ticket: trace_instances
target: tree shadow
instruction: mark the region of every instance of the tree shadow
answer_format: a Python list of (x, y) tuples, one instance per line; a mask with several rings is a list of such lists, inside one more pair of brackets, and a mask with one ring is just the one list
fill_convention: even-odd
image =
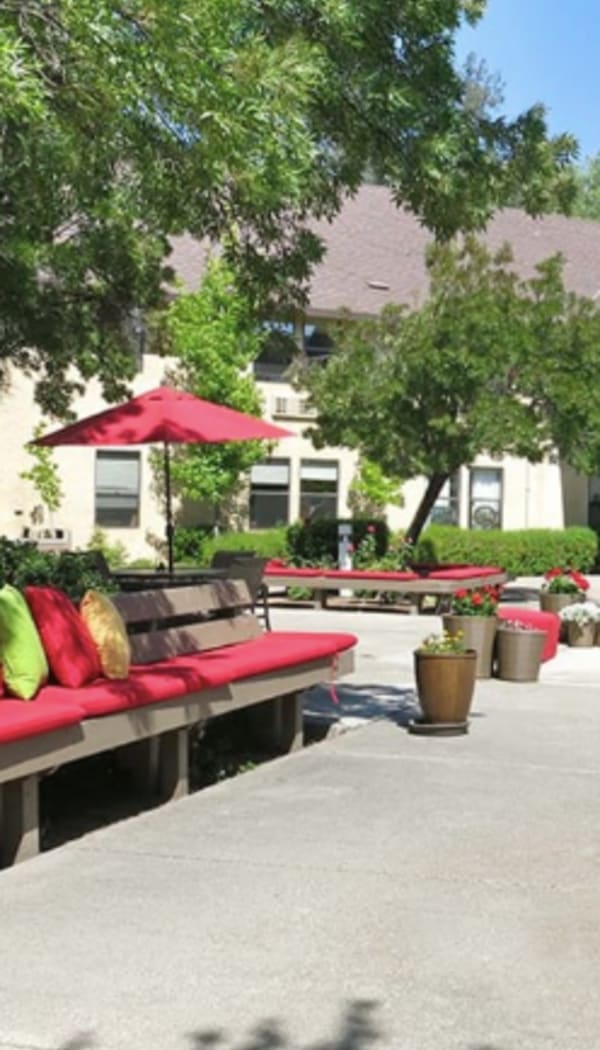
[(304, 696), (304, 720), (313, 727), (314, 737), (318, 739), (319, 724), (323, 729), (321, 736), (325, 736), (328, 728), (343, 718), (369, 720), (380, 718), (386, 718), (401, 726), (406, 726), (410, 720), (420, 716), (421, 712), (413, 687), (344, 682), (335, 684), (335, 700), (330, 686), (324, 685), (313, 687)]
[(308, 1044), (292, 1044), (281, 1022), (274, 1019), (267, 1019), (261, 1022), (246, 1036), (242, 1036), (240, 1041), (225, 1030), (217, 1029), (199, 1030), (189, 1035), (190, 1050), (284, 1050), (295, 1046), (296, 1050), (364, 1050), (375, 1043), (381, 1042), (383, 1038), (382, 1030), (375, 1020), (375, 1014), (378, 1004), (371, 1000), (354, 1000), (347, 1005), (340, 1026), (340, 1031), (330, 1039)]

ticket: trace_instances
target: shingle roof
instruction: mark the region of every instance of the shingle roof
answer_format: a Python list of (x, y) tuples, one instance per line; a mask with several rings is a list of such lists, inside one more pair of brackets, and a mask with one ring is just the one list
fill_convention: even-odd
[[(309, 299), (309, 312), (319, 315), (335, 315), (345, 307), (356, 315), (375, 315), (388, 302), (415, 304), (425, 298), (428, 286), (423, 253), (431, 237), (414, 216), (395, 205), (387, 188), (379, 186), (365, 186), (348, 201), (333, 222), (316, 222), (314, 227), (326, 244), (325, 257), (312, 276)], [(553, 215), (534, 220), (518, 209), (505, 209), (495, 215), (484, 236), (491, 249), (499, 248), (505, 241), (511, 244), (517, 270), (524, 278), (533, 275), (536, 263), (561, 251), (565, 259), (564, 279), (569, 289), (591, 297), (600, 296), (600, 222)], [(206, 260), (206, 247), (189, 237), (182, 237), (174, 241), (171, 262), (188, 288), (197, 287)]]

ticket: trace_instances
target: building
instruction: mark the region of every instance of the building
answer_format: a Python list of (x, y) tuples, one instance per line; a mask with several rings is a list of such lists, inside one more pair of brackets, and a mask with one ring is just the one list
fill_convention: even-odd
[[(66, 496), (54, 521), (40, 521), (39, 500), (32, 485), (19, 475), (31, 462), (25, 447), (40, 416), (33, 403), (31, 381), (15, 374), (10, 392), (0, 402), (5, 465), (0, 481), (0, 533), (16, 539), (26, 529), (65, 530), (64, 543), (85, 548), (96, 526), (105, 531), (110, 541), (124, 543), (132, 557), (156, 556), (151, 537), (163, 537), (165, 517), (153, 492), (146, 448), (109, 449), (59, 448), (54, 453)], [(312, 356), (326, 355), (332, 343), (326, 326), (345, 309), (357, 317), (375, 316), (387, 302), (418, 304), (426, 298), (428, 288), (423, 255), (429, 235), (410, 214), (396, 208), (386, 187), (364, 186), (332, 223), (315, 224), (327, 247), (324, 259), (313, 274), (306, 317), (294, 323), (295, 341)], [(282, 441), (269, 460), (253, 468), (248, 491), (248, 519), (253, 528), (293, 521), (308, 513), (346, 515), (348, 490), (356, 470), (356, 453), (337, 448), (316, 451), (302, 432), (312, 419), (303, 398), (284, 380), (285, 362), (276, 358), (256, 362), (256, 375), (264, 397), (265, 417), (280, 423), (298, 436)], [(433, 520), (451, 521), (466, 527), (501, 527), (507, 529), (588, 524), (600, 528), (600, 477), (580, 478), (565, 464), (549, 461), (536, 465), (507, 457), (499, 461), (482, 456), (452, 479), (434, 509)], [(600, 295), (600, 227), (592, 221), (553, 216), (533, 220), (514, 208), (497, 213), (485, 236), (492, 250), (507, 241), (512, 245), (516, 267), (524, 278), (533, 275), (536, 263), (560, 251), (565, 259), (564, 282), (575, 292), (592, 297)], [(199, 286), (205, 262), (204, 248), (190, 237), (181, 237), (175, 243), (171, 262), (189, 291)], [(423, 490), (423, 479), (413, 479), (404, 487), (404, 507), (389, 508), (388, 521), (394, 529), (407, 525)], [(146, 353), (132, 388), (136, 394), (160, 384), (165, 361)], [(73, 407), (81, 418), (103, 408), (95, 383)]]

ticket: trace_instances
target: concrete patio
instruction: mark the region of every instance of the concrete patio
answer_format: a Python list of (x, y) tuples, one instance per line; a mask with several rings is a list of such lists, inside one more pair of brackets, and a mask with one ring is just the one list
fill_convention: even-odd
[(0, 1047), (4, 1050), (163, 1050), (301, 1050), (547, 1050), (591, 1050), (599, 1044), (600, 1012), (595, 979), (600, 929), (597, 889), (600, 877), (600, 770), (600, 650), (566, 650), (543, 668), (540, 683), (478, 682), (470, 734), (462, 737), (430, 739), (408, 735), (404, 724), (414, 709), (412, 649), (440, 620), (397, 613), (275, 608), (274, 627), (349, 629), (360, 635), (356, 673), (338, 688), (340, 705), (333, 705), (327, 685), (307, 698), (307, 715), (327, 733), (322, 742), (169, 806), (97, 831), (0, 875), (1, 990)]

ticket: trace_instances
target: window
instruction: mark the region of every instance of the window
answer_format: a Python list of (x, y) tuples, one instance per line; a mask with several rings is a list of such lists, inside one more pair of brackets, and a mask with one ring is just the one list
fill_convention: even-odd
[(458, 472), (451, 476), (442, 489), (432, 509), (430, 519), (432, 524), (440, 524), (459, 525), (459, 476)]
[(494, 468), (471, 468), (470, 475), (470, 504), (469, 527), (475, 529), (483, 529), (502, 528), (502, 470)]
[(338, 494), (338, 465), (337, 461), (313, 460), (302, 460), (300, 468), (300, 515), (303, 520), (337, 516)]
[(95, 490), (95, 524), (102, 527), (135, 527), (139, 526), (140, 453), (131, 451), (107, 452), (96, 453)]
[(269, 332), (260, 354), (253, 364), (253, 370), (256, 379), (262, 381), (281, 381), (284, 377), (298, 348), (296, 344), (294, 323), (286, 321), (269, 321), (264, 326)]
[(250, 528), (268, 528), (283, 524), (287, 524), (289, 520), (289, 487), (290, 469), (288, 460), (280, 459), (273, 459), (255, 465), (251, 469), (250, 504)]
[(325, 361), (330, 354), (334, 346), (334, 343), (325, 326), (318, 326), (313, 323), (305, 323), (303, 327), (303, 348), (310, 359), (317, 361)]

